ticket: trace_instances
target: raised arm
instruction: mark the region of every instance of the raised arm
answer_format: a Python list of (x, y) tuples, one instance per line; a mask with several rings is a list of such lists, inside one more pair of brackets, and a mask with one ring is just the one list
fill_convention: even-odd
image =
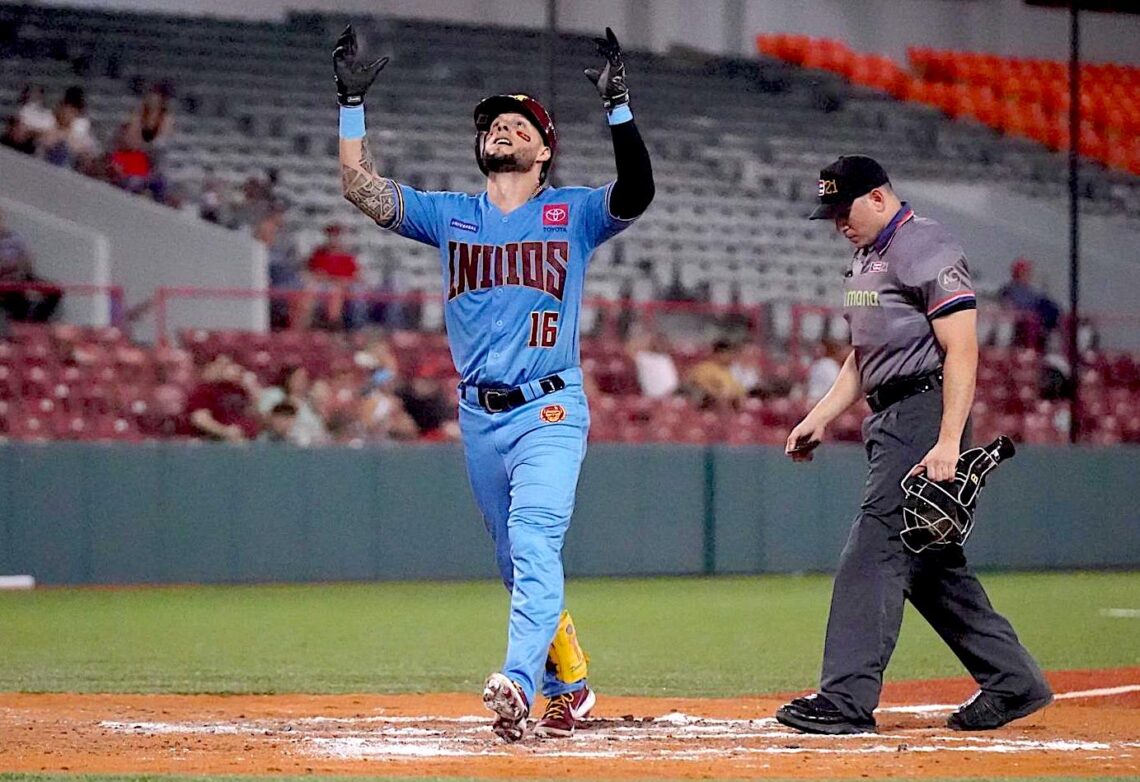
[(612, 29), (607, 26), (606, 37), (594, 39), (600, 54), (607, 59), (603, 69), (586, 69), (585, 75), (594, 84), (602, 99), (611, 131), (617, 174), (617, 178), (610, 195), (610, 209), (613, 216), (626, 220), (632, 220), (645, 212), (655, 195), (655, 187), (649, 153), (634, 122), (629, 103), (629, 92), (625, 80), (625, 69), (621, 47)]
[(382, 227), (391, 228), (398, 224), (400, 219), (400, 198), (397, 185), (393, 180), (378, 176), (365, 133), (363, 100), (366, 92), (389, 59), (382, 57), (368, 64), (357, 64), (357, 40), (350, 24), (339, 37), (333, 56), (340, 115), (339, 159), (341, 166), (342, 191), (345, 198)]

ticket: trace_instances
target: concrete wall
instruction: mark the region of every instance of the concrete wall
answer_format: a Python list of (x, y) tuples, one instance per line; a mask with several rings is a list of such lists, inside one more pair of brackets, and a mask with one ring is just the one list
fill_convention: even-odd
[[(630, 46), (663, 51), (676, 44), (708, 51), (735, 54), (753, 54), (755, 34), (762, 32), (786, 32), (843, 38), (858, 50), (879, 52), (901, 60), (908, 45), (963, 48), (1015, 56), (1065, 59), (1068, 53), (1068, 24), (1066, 11), (1028, 7), (1020, 0), (559, 0), (559, 26), (570, 31), (597, 32), (611, 24)], [(387, 0), (381, 4), (371, 0), (66, 0), (65, 5), (265, 19), (281, 18), (289, 10), (310, 10), (456, 21), (477, 24), (539, 28), (545, 25), (545, 0)], [(1140, 17), (1120, 14), (1085, 13), (1082, 40), (1087, 59), (1140, 64)]]
[[(158, 286), (195, 286), (263, 289), (268, 286), (265, 249), (248, 235), (223, 229), (99, 182), (5, 149), (0, 149), (0, 195), (104, 236), (108, 244), (111, 281), (124, 287), (128, 309), (147, 300)], [(268, 311), (263, 300), (244, 300), (203, 300), (188, 325), (211, 324), (211, 328), (265, 329)], [(145, 340), (153, 334), (153, 315), (141, 319), (134, 333)], [(59, 281), (68, 281), (61, 273)]]
[[(169, 443), (131, 446), (68, 443), (0, 445), (0, 573), (27, 573), (46, 584), (299, 581), (495, 577), (492, 548), (470, 495), (460, 448), (450, 446), (309, 450), (263, 445), (234, 446)], [(861, 447), (829, 445), (811, 465), (792, 465), (777, 448), (592, 445), (581, 478), (577, 507), (564, 552), (567, 573), (576, 576), (825, 571), (833, 569), (858, 505), (865, 469)], [(967, 547), (972, 563), (984, 568), (1140, 567), (1140, 511), (1126, 489), (1140, 471), (1140, 449), (1026, 448), (993, 476), (981, 499), (977, 528)]]

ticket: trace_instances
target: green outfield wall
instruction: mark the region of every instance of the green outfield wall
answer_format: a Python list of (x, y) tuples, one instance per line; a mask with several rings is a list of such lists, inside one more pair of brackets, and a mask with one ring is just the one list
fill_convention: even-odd
[[(494, 575), (491, 546), (473, 503), (458, 446), (303, 450), (259, 444), (242, 446), (169, 442), (127, 446), (69, 443), (0, 445), (0, 574), (30, 574), (45, 584), (87, 584), (481, 578)], [(833, 568), (858, 504), (864, 473), (863, 452), (858, 446), (829, 446), (810, 464), (793, 464), (774, 448), (592, 445), (583, 470), (576, 511), (563, 554), (569, 576), (827, 571)], [(973, 563), (984, 568), (1059, 568), (1140, 566), (1140, 448), (1025, 448), (996, 474), (980, 500), (978, 526), (967, 547)]]

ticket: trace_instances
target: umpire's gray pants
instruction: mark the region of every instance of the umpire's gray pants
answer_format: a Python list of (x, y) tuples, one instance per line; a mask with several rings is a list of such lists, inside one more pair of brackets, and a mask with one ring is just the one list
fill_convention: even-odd
[(942, 409), (941, 392), (933, 391), (909, 397), (864, 420), (863, 435), (870, 466), (860, 511), (841, 556), (835, 579), (827, 629), (820, 691), (850, 719), (868, 721), (879, 702), (883, 674), (896, 644), (903, 615), (904, 599), (909, 599), (966, 667), (983, 690), (1002, 698), (1016, 698), (1048, 692), (1040, 669), (1018, 639), (1010, 623), (995, 611), (982, 587), (967, 565), (959, 545), (913, 555), (901, 542), (903, 492), (899, 482), (938, 440)]

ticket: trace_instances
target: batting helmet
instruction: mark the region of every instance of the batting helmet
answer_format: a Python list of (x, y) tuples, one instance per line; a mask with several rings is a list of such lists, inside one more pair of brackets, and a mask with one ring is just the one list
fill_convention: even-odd
[(540, 175), (540, 182), (545, 182), (557, 150), (558, 137), (554, 123), (546, 109), (534, 98), (525, 94), (502, 94), (488, 97), (479, 102), (474, 111), (474, 121), (476, 129), (475, 152), (477, 162), (482, 173), (487, 174), (488, 170), (483, 155), (485, 137), (494, 119), (501, 114), (514, 112), (522, 114), (538, 129), (544, 143), (551, 151), (551, 158), (544, 163)]

